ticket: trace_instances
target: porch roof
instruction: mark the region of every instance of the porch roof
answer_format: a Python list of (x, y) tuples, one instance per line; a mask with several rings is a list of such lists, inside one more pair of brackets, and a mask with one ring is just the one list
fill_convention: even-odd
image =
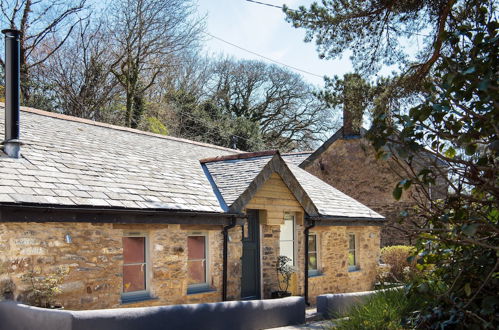
[(343, 193), (297, 166), (286, 156), (282, 157), (276, 150), (272, 152), (254, 153), (247, 156), (243, 155), (219, 157), (212, 159), (205, 159), (201, 161), (209, 173), (217, 190), (230, 211), (237, 212), (241, 211), (265, 181), (269, 178), (272, 173), (277, 172), (300, 203), (309, 216), (329, 218), (334, 217), (367, 220), (382, 220), (384, 217), (352, 198)]

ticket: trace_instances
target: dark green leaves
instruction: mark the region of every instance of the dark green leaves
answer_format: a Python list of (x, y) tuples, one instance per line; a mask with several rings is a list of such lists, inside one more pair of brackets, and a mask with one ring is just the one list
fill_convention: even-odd
[(398, 184), (394, 189), (392, 193), (393, 197), (397, 200), (399, 200), (401, 198), (402, 194), (402, 189)]
[(471, 223), (473, 224), (467, 224), (463, 226), (462, 230), (465, 235), (470, 236), (474, 236), (476, 233), (479, 227), (479, 224), (475, 223)]
[(466, 155), (470, 156), (474, 154), (476, 152), (477, 148), (477, 144), (468, 144), (465, 149), (465, 151)]

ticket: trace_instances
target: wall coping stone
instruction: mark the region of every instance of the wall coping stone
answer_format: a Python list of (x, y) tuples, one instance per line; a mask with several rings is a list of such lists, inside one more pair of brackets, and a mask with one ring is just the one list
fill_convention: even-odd
[(301, 324), (305, 322), (305, 302), (303, 297), (287, 297), (289, 298), (263, 300), (219, 302), (217, 303), (190, 304), (149, 307), (91, 310), (86, 311), (54, 310), (46, 309), (24, 305), (13, 301), (6, 301), (0, 302), (0, 330), (34, 329), (43, 330), (47, 329), (76, 330), (90, 329), (95, 330), (127, 330), (144, 329), (157, 330), (168, 328), (181, 330), (186, 329), (228, 329), (259, 329)]

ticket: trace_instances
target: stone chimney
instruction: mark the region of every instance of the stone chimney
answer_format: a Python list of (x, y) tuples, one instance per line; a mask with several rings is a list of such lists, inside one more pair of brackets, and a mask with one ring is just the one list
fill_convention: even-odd
[(343, 137), (354, 136), (359, 136), (362, 125), (362, 120), (365, 104), (365, 83), (359, 75), (355, 74), (347, 74), (344, 76), (343, 99)]

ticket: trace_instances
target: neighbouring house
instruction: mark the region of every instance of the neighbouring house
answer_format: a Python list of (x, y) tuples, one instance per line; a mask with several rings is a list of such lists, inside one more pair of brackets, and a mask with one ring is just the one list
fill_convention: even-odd
[[(424, 222), (414, 215), (415, 202), (412, 189), (402, 195), (400, 200), (395, 200), (392, 193), (395, 186), (401, 179), (396, 172), (397, 166), (392, 159), (385, 160), (377, 159), (375, 151), (370, 142), (365, 137), (366, 130), (356, 123), (362, 123), (362, 117), (354, 118), (362, 114), (354, 114), (345, 108), (343, 112), (343, 126), (316, 150), (308, 154), (296, 155), (300, 167), (372, 209), (384, 215), (386, 220), (381, 233), (381, 246), (405, 244), (413, 244), (417, 235), (417, 228)], [(429, 193), (432, 199), (441, 198), (447, 192), (447, 186), (440, 179)], [(436, 161), (428, 154), (423, 157), (415, 157), (421, 163), (432, 164)], [(410, 214), (402, 220), (401, 213)], [(419, 194), (417, 198), (425, 198)]]

